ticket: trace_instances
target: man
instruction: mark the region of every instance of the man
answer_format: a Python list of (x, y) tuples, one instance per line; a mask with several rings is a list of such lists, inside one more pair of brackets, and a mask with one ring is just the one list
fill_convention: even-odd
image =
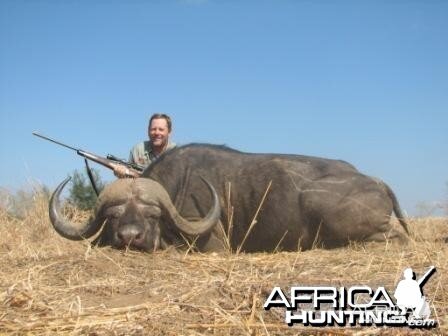
[(395, 291), (394, 295), (397, 300), (397, 306), (400, 308), (402, 316), (406, 314), (407, 309), (412, 309), (414, 318), (427, 318), (430, 316), (430, 312), (429, 303), (426, 301), (425, 296), (422, 295), (422, 290), (421, 286), (425, 279), (431, 274), (433, 267), (431, 267), (429, 271), (417, 281), (414, 278), (414, 271), (410, 268), (406, 268), (404, 271), (404, 279), (399, 282)]
[[(150, 117), (148, 128), (148, 133), (149, 141), (144, 141), (137, 144), (130, 150), (129, 162), (137, 164), (145, 168), (153, 161), (159, 157), (162, 153), (175, 147), (177, 145), (169, 140), (172, 128), (171, 118), (165, 114), (155, 114)], [(114, 172), (115, 175), (120, 178), (129, 177), (139, 177), (139, 174), (121, 165), (116, 165)]]

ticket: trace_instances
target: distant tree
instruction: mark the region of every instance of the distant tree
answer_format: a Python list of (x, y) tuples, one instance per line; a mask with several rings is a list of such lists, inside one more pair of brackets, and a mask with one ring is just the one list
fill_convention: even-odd
[(419, 202), (416, 206), (419, 216), (426, 217), (435, 215), (439, 215), (439, 217), (443, 213), (448, 216), (448, 182), (445, 183), (446, 194), (445, 198), (443, 200), (431, 202)]
[(447, 216), (448, 216), (448, 183), (447, 181), (445, 185), (446, 189), (446, 197), (442, 203), (442, 208)]
[[(82, 210), (88, 210), (93, 209), (97, 199), (97, 196), (91, 184), (86, 172), (81, 173), (76, 169), (73, 174), (72, 183), (69, 193), (68, 201), (72, 204), (78, 208)], [(99, 193), (103, 189), (105, 185), (102, 181), (98, 171), (96, 169), (92, 169), (92, 174), (94, 178), (95, 183)]]
[(427, 202), (423, 201), (416, 204), (417, 213), (418, 217), (429, 217), (434, 215), (440, 207), (440, 203), (438, 202)]

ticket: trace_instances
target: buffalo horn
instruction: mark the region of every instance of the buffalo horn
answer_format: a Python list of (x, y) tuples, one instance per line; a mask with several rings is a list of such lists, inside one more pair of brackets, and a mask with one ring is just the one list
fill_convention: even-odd
[(201, 177), (201, 178), (205, 183), (210, 191), (212, 195), (213, 200), (213, 204), (211, 208), (207, 214), (204, 218), (198, 221), (189, 221), (183, 218), (178, 212), (173, 204), (169, 198), (162, 201), (175, 225), (179, 230), (186, 234), (191, 236), (200, 235), (204, 234), (208, 232), (219, 222), (221, 209), (218, 196), (213, 186), (205, 179)]
[(63, 217), (60, 210), (60, 195), (62, 191), (65, 186), (69, 181), (72, 177), (68, 177), (60, 183), (53, 193), (50, 200), (49, 207), (49, 214), (50, 220), (54, 228), (58, 234), (65, 238), (72, 240), (81, 240), (89, 238), (99, 231), (101, 226), (102, 222), (96, 219), (91, 219), (87, 224), (82, 227), (79, 227), (73, 223), (72, 223)]

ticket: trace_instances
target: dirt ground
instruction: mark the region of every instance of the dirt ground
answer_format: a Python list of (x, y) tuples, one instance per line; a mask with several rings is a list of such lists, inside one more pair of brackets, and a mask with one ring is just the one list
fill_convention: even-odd
[[(410, 219), (413, 236), (408, 245), (400, 246), (388, 243), (355, 244), (345, 248), (330, 250), (316, 249), (291, 253), (255, 254), (242, 254), (222, 253), (218, 254), (180, 253), (173, 250), (162, 251), (150, 254), (132, 251), (120, 251), (109, 248), (92, 248), (87, 241), (75, 242), (64, 240), (53, 231), (48, 219), (46, 201), (36, 200), (35, 207), (21, 220), (12, 218), (5, 212), (0, 212), (0, 334), (138, 335), (369, 335), (448, 334), (447, 248), (448, 218)], [(383, 286), (392, 294), (406, 267), (412, 267), (419, 277), (432, 265), (438, 269), (424, 286), (424, 293), (430, 302), (431, 317), (439, 323), (435, 329), (412, 329), (408, 327), (312, 327), (295, 324), (291, 328), (285, 324), (285, 310), (280, 308), (264, 309), (263, 305), (274, 286), (280, 286), (287, 294), (291, 286), (342, 286), (365, 285), (375, 288)]]

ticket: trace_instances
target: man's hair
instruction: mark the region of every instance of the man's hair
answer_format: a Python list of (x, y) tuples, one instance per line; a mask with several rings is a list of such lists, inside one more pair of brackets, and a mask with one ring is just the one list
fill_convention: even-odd
[(167, 115), (162, 113), (156, 113), (152, 115), (149, 121), (148, 127), (150, 127), (153, 120), (156, 119), (165, 119), (167, 124), (168, 130), (170, 132), (171, 132), (172, 126), (171, 118)]

